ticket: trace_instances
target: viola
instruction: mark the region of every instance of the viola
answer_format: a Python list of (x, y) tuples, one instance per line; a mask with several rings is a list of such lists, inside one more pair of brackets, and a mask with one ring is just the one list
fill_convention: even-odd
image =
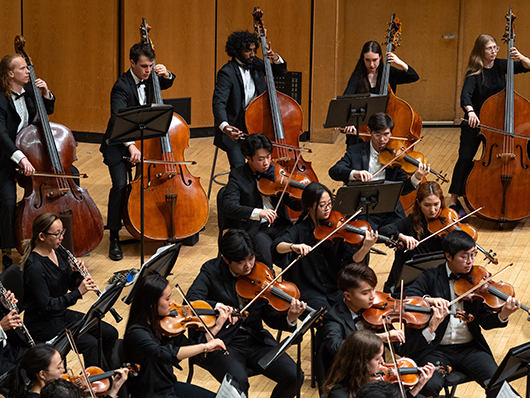
[[(395, 157), (399, 155), (399, 157), (393, 161), (394, 162), (387, 167), (392, 167), (401, 166), (406, 173), (410, 175), (416, 171), (420, 163), (426, 163), (424, 155), (421, 153), (412, 151), (406, 152), (406, 145), (404, 145), (402, 141), (390, 139), (390, 140), (385, 147), (379, 154), (379, 161), (384, 165), (385, 165), (392, 161)], [(449, 182), (446, 176), (430, 168), (430, 172), (443, 182)]]
[[(263, 196), (275, 196), (282, 193), (285, 187), (286, 189), (286, 193), (295, 199), (301, 200), (302, 193), (306, 186), (311, 183), (311, 180), (306, 176), (302, 174), (294, 174), (289, 181), (289, 172), (278, 163), (272, 162), (271, 165), (273, 165), (275, 169), (274, 176), (274, 181), (267, 178), (261, 178), (257, 183), (258, 189)], [(287, 189), (286, 184), (288, 184)]]
[[(100, 368), (96, 366), (92, 366), (85, 369), (85, 377), (83, 374), (77, 375), (66, 373), (60, 377), (75, 384), (86, 391), (88, 387), (86, 382), (87, 378), (93, 391), (97, 395), (103, 395), (110, 387), (110, 382), (109, 378), (116, 374), (115, 370), (105, 372)], [(129, 371), (128, 377), (133, 377), (137, 375), (140, 370), (140, 365), (129, 365), (125, 366)]]
[[(285, 281), (270, 283), (275, 279), (273, 271), (268, 268), (265, 264), (259, 262), (255, 262), (255, 266), (249, 275), (243, 276), (239, 276), (236, 285), (236, 291), (241, 298), (252, 300), (261, 292), (260, 298), (267, 300), (274, 309), (280, 312), (286, 312), (290, 309), (290, 304), (293, 298), (300, 299), (300, 292), (297, 286), (293, 283)], [(307, 311), (313, 312), (315, 310), (307, 305)]]
[[(418, 329), (424, 328), (428, 324), (432, 314), (432, 309), (424, 298), (414, 296), (403, 298), (403, 303), (399, 300), (395, 299), (389, 294), (376, 292), (374, 301), (371, 307), (362, 311), (362, 316), (367, 323), (376, 328), (382, 327), (384, 323), (390, 323), (402, 321), (406, 323), (407, 327)], [(466, 322), (470, 322), (474, 320), (473, 316), (463, 311), (450, 311), (449, 314), (458, 318)]]
[[(140, 206), (142, 189), (145, 195), (144, 210), (144, 235), (146, 240), (153, 241), (177, 241), (194, 235), (202, 229), (208, 220), (209, 212), (208, 198), (200, 183), (200, 178), (195, 177), (188, 171), (184, 157), (184, 151), (189, 145), (189, 129), (187, 124), (181, 116), (174, 112), (168, 132), (162, 138), (147, 140), (142, 143), (137, 143), (137, 147), (142, 147), (142, 157), (150, 160), (143, 165), (144, 169), (143, 179), (139, 177), (129, 185), (124, 217), (124, 224), (129, 232), (137, 239), (141, 239), (141, 212)], [(155, 104), (163, 104), (159, 79), (154, 71), (150, 77), (153, 83)], [(148, 35), (149, 28), (144, 18), (141, 28), (142, 42), (152, 46), (152, 42)]]
[[(477, 299), (481, 300), (489, 307), (495, 311), (500, 311), (502, 307), (505, 303), (509, 296), (515, 297), (515, 292), (513, 286), (507, 283), (500, 281), (498, 282), (490, 281), (483, 284), (482, 286), (466, 296), (467, 299), (473, 300)], [(454, 286), (454, 291), (457, 296), (462, 296), (472, 288), (488, 278), (492, 275), (484, 267), (478, 266), (473, 266), (471, 272), (456, 280)], [(521, 303), (521, 309), (530, 314), (530, 308)]]
[[(372, 231), (372, 229), (367, 221), (357, 220), (356, 221), (350, 222), (327, 239), (334, 240), (342, 240), (354, 246), (359, 246), (363, 244), (366, 235), (366, 231)], [(333, 210), (327, 220), (320, 221), (319, 225), (315, 227), (314, 234), (315, 238), (320, 241), (326, 238), (329, 234), (332, 231), (345, 222), (346, 218), (339, 212)], [(402, 241), (396, 241), (388, 237), (382, 235), (378, 235), (377, 243), (383, 243), (389, 247), (396, 247), (400, 249), (404, 249), (404, 245)]]
[(30, 59), (24, 48), (26, 42), (23, 37), (17, 36), (15, 40), (16, 51), (24, 57), (27, 63), (30, 74), (30, 80), (35, 96), (35, 101), (40, 121), (38, 125), (30, 125), (21, 130), (17, 135), (15, 144), (21, 150), (38, 172), (31, 176), (18, 175), (17, 179), (24, 190), (24, 197), (17, 205), (15, 225), (17, 249), (22, 255), (23, 251), (22, 241), (32, 237), (32, 225), (35, 218), (45, 212), (51, 212), (59, 215), (67, 232), (64, 240), (68, 242), (68, 235), (70, 230), (73, 244), (72, 250), (75, 256), (79, 257), (93, 251), (99, 244), (103, 237), (103, 222), (101, 214), (95, 203), (85, 188), (81, 188), (73, 182), (70, 172), (72, 164), (76, 159), (76, 143), (72, 133), (67, 127), (49, 121), (42, 95), (35, 83), (36, 75)]
[[(160, 325), (163, 331), (163, 334), (169, 337), (173, 337), (181, 334), (186, 331), (187, 328), (192, 328), (203, 331), (205, 330), (203, 324), (210, 328), (211, 328), (215, 325), (218, 312), (215, 310), (205, 301), (198, 300), (190, 303), (193, 307), (193, 311), (188, 305), (180, 305), (173, 303), (171, 307), (170, 315), (163, 317), (160, 321)], [(247, 315), (234, 311), (232, 315), (243, 317)], [(201, 318), (203, 322), (199, 320), (195, 313)]]
[[(465, 224), (458, 222), (454, 225), (442, 231), (441, 230), (447, 226), (459, 220), (460, 218), (457, 212), (450, 208), (440, 209), (439, 214), (433, 219), (428, 222), (428, 229), (431, 233), (442, 237), (451, 231), (456, 230), (460, 230), (465, 232), (469, 235), (477, 242), (478, 237), (477, 230), (469, 224)], [(477, 249), (483, 253), (488, 261), (498, 265), (498, 259), (494, 257), (497, 255), (491, 251), (493, 250), (488, 251), (476, 243)]]
[[(411, 387), (415, 386), (419, 381), (419, 369), (414, 361), (409, 358), (404, 357), (397, 360), (397, 365), (399, 369), (399, 373), (401, 376), (401, 380), (404, 386)], [(377, 371), (372, 375), (371, 380), (384, 381), (390, 383), (398, 383), (398, 374), (396, 370), (396, 365), (385, 363), (379, 367)], [(451, 373), (452, 368), (449, 366), (435, 366), (435, 371), (445, 374)]]

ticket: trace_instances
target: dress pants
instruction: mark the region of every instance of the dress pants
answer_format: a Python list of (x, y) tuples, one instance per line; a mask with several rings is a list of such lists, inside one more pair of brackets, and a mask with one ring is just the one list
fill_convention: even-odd
[(16, 184), (14, 179), (6, 178), (0, 178), (0, 241), (1, 249), (10, 249), (16, 246), (14, 226), (16, 205)]
[(459, 150), (459, 156), (453, 172), (449, 193), (464, 196), (464, 186), (467, 178), (473, 167), (473, 159), (480, 145), (481, 141), (478, 135), (478, 129), (473, 129), (466, 125), (461, 127), (460, 143)]
[(127, 173), (129, 169), (128, 163), (125, 161), (120, 161), (116, 166), (108, 166), (112, 184), (109, 194), (108, 206), (107, 225), (110, 231), (117, 231), (121, 230), (123, 209), (125, 202), (127, 182)]

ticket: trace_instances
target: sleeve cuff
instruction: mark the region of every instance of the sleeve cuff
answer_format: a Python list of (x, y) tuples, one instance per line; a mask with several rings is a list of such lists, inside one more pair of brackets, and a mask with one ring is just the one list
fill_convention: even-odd
[(509, 318), (504, 321), (502, 320), (500, 316), (500, 311), (498, 314), (498, 318), (501, 323), (503, 324), (507, 324), (509, 320)]
[(297, 320), (296, 318), (294, 322), (290, 322), (288, 316), (286, 316), (286, 319), (289, 326), (293, 327), (297, 325)]
[(413, 185), (415, 189), (417, 189), (421, 182), (421, 180), (418, 180), (415, 175), (414, 173), (411, 177), (411, 182)]
[(219, 128), (222, 132), (226, 126), (229, 126), (229, 123), (225, 121), (223, 122), (219, 125)]
[(355, 170), (351, 170), (350, 174), (349, 175), (349, 181), (355, 181), (356, 179), (354, 178), (354, 174)]
[(135, 144), (135, 141), (127, 141), (129, 142), (125, 142), (124, 144), (127, 148), (128, 147), (131, 145)]
[(276, 55), (278, 55), (278, 59), (277, 61), (273, 61), (273, 63), (277, 64), (281, 64), (285, 62), (284, 61), (282, 57), (278, 54)]
[(22, 159), (26, 157), (24, 154), (21, 150), (16, 150), (12, 155), (10, 159), (17, 164), (19, 164)]
[(429, 328), (424, 328), (426, 329), (423, 329), (422, 333), (427, 343), (429, 344), (435, 339), (436, 335), (436, 333), (432, 333), (427, 329)]
[(0, 344), (2, 344), (2, 347), (5, 347), (7, 343), (7, 336), (5, 332), (3, 330), (1, 326), (0, 327)]
[(252, 211), (250, 218), (249, 219), (251, 220), (260, 221), (261, 219), (259, 215), (259, 214), (261, 210), (262, 209), (256, 208)]

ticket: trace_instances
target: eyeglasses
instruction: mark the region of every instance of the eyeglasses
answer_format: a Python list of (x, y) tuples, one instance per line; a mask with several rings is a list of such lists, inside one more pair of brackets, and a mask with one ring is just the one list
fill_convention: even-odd
[(499, 46), (493, 46), (485, 48), (485, 51), (490, 52), (497, 52), (501, 49), (500, 48)]
[(474, 252), (474, 253), (462, 255), (460, 256), (462, 260), (466, 261), (464, 262), (472, 261), (476, 258), (478, 253), (476, 252)]
[(319, 203), (318, 205), (319, 209), (324, 210), (328, 208), (332, 208), (332, 203), (330, 200), (329, 202), (323, 203)]
[(55, 233), (52, 233), (44, 232), (45, 235), (51, 235), (55, 236), (58, 240), (58, 238), (64, 236), (66, 229), (64, 228), (59, 231)]

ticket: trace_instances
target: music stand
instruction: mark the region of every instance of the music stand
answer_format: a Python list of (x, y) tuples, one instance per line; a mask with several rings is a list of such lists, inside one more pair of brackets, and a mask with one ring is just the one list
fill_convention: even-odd
[(516, 347), (511, 348), (506, 355), (495, 373), (488, 383), (486, 389), (488, 398), (492, 398), (497, 396), (504, 382), (508, 383), (523, 377), (527, 377), (526, 390), (526, 397), (530, 398), (530, 341)]
[(403, 187), (403, 182), (399, 181), (386, 181), (381, 180), (377, 181), (365, 182), (356, 181), (340, 188), (337, 192), (332, 209), (346, 215), (354, 214), (361, 205), (363, 208), (362, 214), (366, 214), (366, 221), (369, 221), (369, 213), (377, 214), (380, 213), (394, 212), (400, 197)]
[(421, 275), (424, 270), (434, 268), (438, 266), (446, 261), (444, 253), (440, 251), (436, 252), (419, 254), (414, 255), (413, 258), (405, 262), (401, 271), (401, 276), (397, 279), (396, 284), (392, 290), (392, 293), (399, 292), (401, 281), (402, 279), (405, 287), (409, 285), (417, 279)]
[(147, 262), (143, 264), (140, 270), (136, 275), (132, 286), (127, 296), (123, 297), (122, 301), (127, 304), (132, 303), (137, 282), (143, 277), (156, 273), (166, 278), (169, 276), (178, 257), (182, 244), (180, 243), (175, 243), (170, 245), (161, 247), (156, 252)]
[(140, 166), (141, 190), (140, 194), (141, 242), (141, 264), (144, 263), (144, 192), (145, 187), (143, 179), (144, 161), (143, 156), (145, 139), (157, 138), (165, 136), (170, 126), (173, 114), (173, 106), (167, 105), (152, 104), (147, 105), (131, 107), (120, 110), (117, 115), (111, 132), (110, 137), (107, 141), (107, 145), (114, 145), (137, 140), (141, 141), (141, 146), (140, 151), (142, 155)]
[(359, 143), (359, 126), (367, 124), (370, 117), (374, 114), (380, 112), (386, 112), (388, 100), (388, 95), (371, 95), (368, 93), (340, 96), (330, 101), (328, 112), (324, 128), (341, 127), (354, 125), (356, 129), (355, 143)]
[(321, 306), (321, 308), (310, 313), (306, 317), (292, 334), (262, 357), (258, 362), (261, 368), (265, 370), (269, 367), (294, 344), (298, 344), (297, 349), (297, 376), (296, 376), (298, 388), (297, 397), (300, 398), (301, 378), (301, 343), (303, 339), (303, 336), (316, 321), (325, 312), (325, 308)]

